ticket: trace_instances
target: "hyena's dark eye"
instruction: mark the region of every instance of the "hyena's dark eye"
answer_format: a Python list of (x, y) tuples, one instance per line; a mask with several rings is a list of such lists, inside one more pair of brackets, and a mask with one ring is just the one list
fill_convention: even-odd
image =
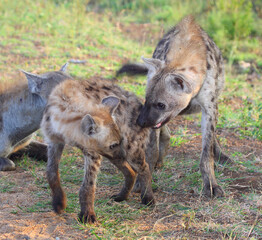
[(111, 149), (113, 149), (119, 145), (120, 144), (115, 143), (111, 145), (108, 147)]
[(164, 110), (166, 106), (164, 106), (166, 105), (160, 102), (157, 103), (157, 108), (161, 110)]

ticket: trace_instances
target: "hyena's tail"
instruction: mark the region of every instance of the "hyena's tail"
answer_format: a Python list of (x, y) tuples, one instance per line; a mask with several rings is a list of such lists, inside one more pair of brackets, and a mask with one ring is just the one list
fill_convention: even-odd
[(148, 73), (148, 69), (144, 64), (134, 63), (129, 63), (131, 64), (126, 64), (124, 65), (117, 71), (116, 76), (120, 75), (121, 74), (126, 73), (128, 75), (132, 75), (130, 76), (137, 75), (146, 75)]

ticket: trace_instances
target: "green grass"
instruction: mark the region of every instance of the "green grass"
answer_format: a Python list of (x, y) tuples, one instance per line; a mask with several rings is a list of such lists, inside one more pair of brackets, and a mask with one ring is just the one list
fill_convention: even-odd
[(15, 182), (11, 181), (6, 177), (1, 177), (0, 180), (0, 192), (4, 193), (7, 192), (11, 192), (15, 186)]

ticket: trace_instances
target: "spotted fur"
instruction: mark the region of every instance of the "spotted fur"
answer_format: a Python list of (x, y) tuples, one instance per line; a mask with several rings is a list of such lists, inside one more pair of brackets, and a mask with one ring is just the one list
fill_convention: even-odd
[[(154, 204), (154, 199), (151, 184), (151, 175), (150, 170), (156, 165), (156, 160), (151, 161), (150, 167), (146, 161), (146, 151), (148, 157), (152, 157), (153, 152), (162, 159), (166, 149), (159, 153), (159, 145), (152, 143), (160, 138), (166, 143), (169, 141), (168, 134), (163, 134), (162, 138), (160, 132), (142, 128), (136, 124), (137, 117), (142, 107), (141, 103), (135, 95), (126, 91), (106, 80), (97, 78), (84, 81), (79, 81), (69, 80), (62, 83), (54, 90), (49, 99), (42, 123), (42, 130), (49, 146), (48, 157), (47, 177), (53, 194), (53, 208), (58, 214), (66, 207), (66, 198), (64, 192), (61, 187), (58, 171), (58, 167), (64, 144), (66, 143), (77, 147), (82, 150), (85, 161), (85, 175), (79, 195), (80, 200), (81, 210), (79, 217), (82, 222), (94, 222), (96, 218), (94, 210), (95, 186), (96, 178), (101, 162), (101, 155), (107, 158), (122, 171), (125, 177), (125, 183), (119, 194), (113, 196), (115, 201), (122, 201), (127, 199), (134, 185), (137, 173), (139, 177), (139, 189), (141, 192), (142, 203), (147, 205)], [(94, 135), (84, 135), (80, 127), (83, 117), (89, 114), (97, 125), (97, 133), (94, 129)], [(108, 107), (103, 105), (104, 101), (108, 98), (112, 100), (111, 105), (114, 98), (119, 100), (113, 111), (108, 110)], [(110, 148), (106, 147), (111, 145), (117, 143), (116, 153), (112, 154)], [(102, 127), (104, 131), (99, 131)], [(148, 140), (152, 141), (150, 145)]]
[[(179, 114), (185, 114), (196, 113), (202, 111), (202, 120), (201, 124), (202, 134), (202, 151), (200, 165), (200, 169), (204, 183), (203, 194), (209, 196), (223, 196), (224, 192), (217, 182), (214, 173), (214, 157), (221, 162), (231, 162), (231, 160), (222, 152), (216, 137), (215, 130), (218, 113), (218, 98), (224, 86), (224, 67), (222, 55), (219, 49), (213, 41), (201, 27), (197, 24), (192, 16), (188, 16), (183, 19), (174, 27), (159, 41), (151, 59), (144, 59), (144, 66), (147, 70), (147, 81), (146, 100), (138, 118), (138, 124), (143, 127), (160, 127)], [(136, 64), (132, 64), (134, 70)], [(126, 69), (131, 69), (125, 66)], [(141, 63), (139, 67), (141, 70)]]

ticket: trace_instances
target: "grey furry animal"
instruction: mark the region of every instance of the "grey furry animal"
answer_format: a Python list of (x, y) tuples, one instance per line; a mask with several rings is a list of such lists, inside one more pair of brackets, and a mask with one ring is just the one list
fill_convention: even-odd
[(34, 74), (23, 71), (29, 83), (21, 86), (15, 86), (2, 92), (0, 96), (0, 171), (6, 171), (15, 170), (15, 163), (9, 158), (20, 156), (26, 153), (30, 156), (45, 160), (47, 160), (47, 145), (36, 141), (31, 141), (32, 134), (40, 127), (40, 124), (47, 101), (47, 99), (52, 89), (58, 84), (66, 79), (70, 79), (70, 76), (65, 73), (67, 65), (66, 63), (59, 71), (50, 72), (40, 75)]
[(188, 16), (183, 19), (165, 35), (159, 42), (153, 54), (153, 58), (149, 59), (143, 58), (144, 64), (128, 64), (123, 66), (117, 74), (126, 73), (133, 75), (140, 74), (147, 74), (147, 78), (146, 101), (136, 122), (142, 127), (148, 127), (159, 128), (178, 115), (196, 113), (202, 111), (202, 119), (201, 123), (202, 135), (202, 151), (200, 165), (200, 169), (203, 181), (203, 194), (210, 197), (214, 196), (219, 197), (224, 196), (224, 191), (218, 184), (214, 172), (214, 157), (221, 163), (231, 162), (230, 158), (222, 152), (216, 136), (216, 127), (218, 115), (218, 98), (222, 91), (224, 84), (224, 68), (222, 55), (219, 49), (213, 41), (207, 34), (194, 20), (192, 16)]

